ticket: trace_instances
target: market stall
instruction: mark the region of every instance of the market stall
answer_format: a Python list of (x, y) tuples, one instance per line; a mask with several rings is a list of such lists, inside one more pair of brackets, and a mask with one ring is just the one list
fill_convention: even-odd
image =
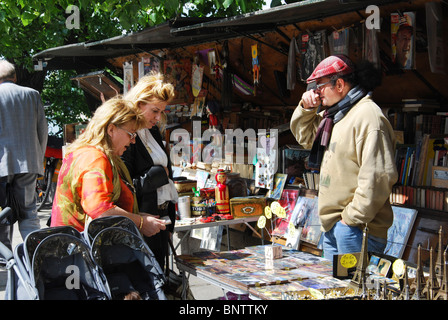
[[(137, 33), (95, 42), (46, 50), (36, 55), (35, 60), (46, 60), (49, 68), (82, 68), (84, 76), (88, 58), (94, 56), (102, 61), (98, 68), (108, 67), (123, 79), (122, 93), (126, 92), (143, 76), (153, 71), (161, 72), (173, 78), (177, 94), (176, 98), (166, 109), (167, 125), (164, 131), (179, 195), (177, 232), (182, 232), (201, 229), (208, 224), (211, 231), (195, 235), (205, 243), (201, 248), (208, 249), (213, 242), (213, 252), (203, 259), (198, 255), (181, 256), (177, 262), (183, 270), (222, 284), (236, 275), (232, 273), (217, 281), (211, 270), (197, 267), (220, 258), (222, 225), (226, 225), (227, 236), (232, 231), (250, 233), (255, 239), (284, 245), (283, 254), (278, 262), (301, 251), (308, 258), (321, 256), (321, 232), (317, 209), (320, 173), (307, 166), (309, 151), (298, 146), (289, 129), (289, 120), (306, 87), (305, 80), (317, 63), (330, 54), (343, 53), (357, 61), (368, 59), (383, 70), (383, 84), (374, 92), (374, 99), (393, 124), (399, 143), (396, 160), (400, 178), (390, 199), (394, 206), (394, 225), (389, 229), (386, 257), (377, 257), (390, 267), (397, 260), (410, 268), (425, 267), (425, 279), (432, 279), (431, 263), (437, 260), (439, 284), (445, 281), (442, 272), (445, 261), (442, 254), (446, 245), (448, 220), (444, 215), (448, 210), (446, 185), (433, 183), (444, 179), (447, 169), (441, 153), (435, 161), (434, 142), (441, 144), (440, 150), (447, 150), (446, 137), (448, 133), (446, 80), (447, 68), (442, 52), (447, 52), (447, 33), (431, 30), (447, 30), (447, 5), (441, 1), (321, 1), (304, 1), (240, 16), (221, 19), (180, 19)], [(401, 17), (412, 27), (411, 54), (407, 64), (397, 66), (397, 36)], [(339, 260), (314, 264), (314, 268), (335, 279), (343, 274), (350, 279), (358, 263), (335, 272), (334, 266), (342, 265)], [(233, 290), (258, 298), (273, 298), (268, 293), (260, 294), (259, 283), (235, 282)], [(306, 298), (327, 294), (323, 291), (311, 293), (302, 295), (276, 294), (276, 298)], [(404, 273), (401, 269), (400, 279), (389, 287), (403, 294)], [(398, 273), (389, 268), (382, 276), (386, 282)], [(364, 253), (356, 255), (344, 259), (358, 262)], [(268, 217), (265, 210), (273, 206), (274, 216)], [(257, 254), (250, 252), (249, 263), (253, 264)], [(246, 248), (233, 254), (249, 256)], [(288, 269), (300, 269), (301, 261)], [(339, 281), (331, 279), (327, 283), (342, 285)], [(431, 256), (431, 250), (437, 251), (437, 259)], [(270, 279), (260, 287), (272, 285)], [(232, 248), (232, 242), (228, 239), (227, 248)]]

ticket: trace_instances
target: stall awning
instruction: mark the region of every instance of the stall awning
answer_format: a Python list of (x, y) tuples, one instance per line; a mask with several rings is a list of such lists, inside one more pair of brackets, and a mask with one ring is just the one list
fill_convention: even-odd
[(364, 12), (368, 5), (385, 5), (393, 3), (406, 2), (402, 0), (384, 0), (380, 1), (370, 0), (365, 1), (349, 0), (307, 0), (227, 18), (178, 18), (142, 31), (98, 41), (67, 45), (53, 48), (42, 51), (33, 56), (34, 60), (47, 61), (47, 69), (94, 69), (103, 68), (107, 63), (107, 59), (115, 57), (147, 52), (160, 49), (175, 48), (226, 39), (234, 38), (240, 36), (272, 31), (281, 26), (307, 21), (321, 19), (339, 14), (356, 11)]

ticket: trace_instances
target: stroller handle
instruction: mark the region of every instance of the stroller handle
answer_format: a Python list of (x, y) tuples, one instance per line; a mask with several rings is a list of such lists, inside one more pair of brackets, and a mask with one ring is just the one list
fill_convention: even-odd
[[(12, 251), (1, 242), (0, 243), (0, 253), (6, 260), (7, 261), (11, 260), (13, 258), (13, 254)], [(5, 207), (0, 213), (0, 221), (4, 220), (3, 219), (8, 217), (12, 212), (11, 208), (9, 207)]]

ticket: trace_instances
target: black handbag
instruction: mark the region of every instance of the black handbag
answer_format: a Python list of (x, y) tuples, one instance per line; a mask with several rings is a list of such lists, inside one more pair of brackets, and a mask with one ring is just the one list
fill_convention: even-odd
[[(166, 274), (166, 282), (163, 289), (166, 296), (168, 300), (183, 300), (185, 295), (185, 300), (195, 300), (192, 292), (189, 286), (188, 279), (184, 284), (183, 280), (183, 276), (170, 269), (169, 267), (168, 254), (167, 256), (165, 276)], [(169, 237), (169, 242), (173, 255), (176, 257), (175, 249), (171, 239)]]
[(2, 178), (0, 181), (0, 207), (3, 209), (7, 207), (11, 207), (12, 213), (5, 218), (0, 222), (0, 226), (6, 226), (13, 225), (18, 219), (19, 206), (15, 198), (13, 193), (11, 184), (7, 182), (6, 178)]

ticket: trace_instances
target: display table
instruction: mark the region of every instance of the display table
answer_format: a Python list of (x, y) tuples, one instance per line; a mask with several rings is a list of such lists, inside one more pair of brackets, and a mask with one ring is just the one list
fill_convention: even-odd
[(265, 245), (249, 247), (238, 250), (219, 252), (204, 251), (189, 255), (177, 255), (177, 266), (182, 273), (186, 282), (186, 272), (230, 292), (237, 294), (247, 294), (252, 299), (275, 300), (287, 299), (291, 297), (295, 299), (312, 299), (319, 295), (337, 297), (347, 292), (348, 282), (332, 277), (332, 263), (325, 259), (308, 253), (295, 250), (289, 250), (283, 247), (282, 258), (274, 260), (273, 268), (267, 267), (264, 253)]
[(176, 232), (186, 232), (174, 248), (177, 249), (191, 232), (193, 229), (220, 226), (225, 226), (227, 229), (227, 246), (230, 251), (230, 236), (227, 228), (231, 225), (240, 224), (244, 224), (250, 228), (254, 232), (259, 235), (261, 239), (261, 243), (264, 244), (263, 229), (260, 235), (248, 222), (256, 222), (259, 217), (257, 216), (252, 216), (250, 217), (238, 218), (227, 220), (222, 220), (211, 222), (204, 223), (200, 221), (200, 218), (193, 218), (185, 220), (177, 220), (174, 230)]

